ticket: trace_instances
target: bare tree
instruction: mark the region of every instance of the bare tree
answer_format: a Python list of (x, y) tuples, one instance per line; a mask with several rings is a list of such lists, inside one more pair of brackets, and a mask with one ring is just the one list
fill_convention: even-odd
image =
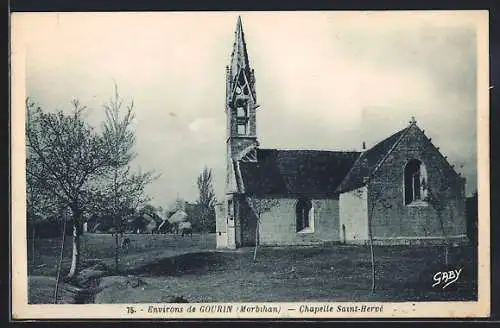
[(278, 205), (279, 201), (275, 199), (269, 198), (255, 198), (247, 197), (246, 199), (248, 204), (254, 213), (257, 219), (256, 222), (255, 240), (254, 255), (253, 260), (256, 261), (257, 251), (258, 247), (260, 243), (260, 236), (259, 232), (261, 223), (261, 215), (266, 212), (270, 210), (277, 205)]
[(215, 222), (215, 213), (214, 206), (216, 201), (215, 194), (213, 188), (213, 181), (212, 170), (206, 167), (205, 166), (203, 170), (200, 174), (197, 179), (197, 184), (199, 195), (197, 202), (200, 210), (201, 222), (201, 227), (202, 231), (207, 232), (211, 230)]
[(118, 271), (119, 265), (120, 236), (124, 230), (124, 218), (132, 211), (136, 211), (138, 207), (148, 201), (149, 199), (145, 193), (145, 187), (157, 177), (153, 172), (132, 172), (131, 164), (136, 155), (134, 148), (136, 139), (135, 132), (132, 125), (135, 117), (133, 100), (127, 105), (124, 112), (122, 107), (123, 101), (119, 94), (117, 85), (115, 83), (114, 88), (114, 95), (104, 107), (106, 117), (103, 123), (103, 135), (107, 151), (110, 155), (110, 170), (103, 177), (102, 190), (100, 201), (102, 212), (112, 217), (115, 230), (115, 270)]
[(368, 209), (368, 235), (370, 251), (371, 267), (371, 292), (374, 293), (376, 286), (376, 263), (374, 251), (374, 235), (373, 231), (375, 211), (379, 208), (388, 209), (392, 207), (391, 203), (384, 198), (381, 192), (375, 190), (372, 185), (367, 184), (368, 195), (367, 200), (370, 206)]
[(375, 258), (374, 254), (373, 235), (373, 213), (376, 205), (376, 201), (373, 201), (371, 210), (368, 214), (368, 233), (370, 249), (371, 265), (371, 276), (372, 280), (371, 291), (373, 293), (375, 292), (376, 280)]
[(445, 227), (444, 220), (443, 216), (446, 208), (445, 205), (445, 196), (451, 189), (449, 185), (445, 184), (441, 184), (441, 187), (437, 189), (434, 189), (427, 185), (427, 196), (426, 200), (433, 206), (436, 211), (438, 218), (442, 235), (444, 239), (444, 255), (445, 265), (449, 265), (449, 250), (450, 242), (448, 234)]
[(67, 277), (73, 277), (78, 273), (80, 258), (80, 241), (82, 217), (88, 197), (96, 191), (92, 181), (102, 175), (110, 165), (111, 161), (110, 155), (106, 150), (104, 138), (94, 131), (93, 127), (86, 123), (83, 117), (86, 107), (82, 106), (77, 99), (73, 101), (71, 111), (67, 114), (60, 110), (54, 113), (48, 113), (31, 101), (26, 98), (27, 121), (26, 130), (26, 147), (32, 161), (38, 165), (27, 166), (27, 176), (35, 181), (38, 186), (54, 199), (63, 207), (67, 206), (71, 210), (73, 222), (73, 235), (72, 240), (73, 246), (71, 267)]

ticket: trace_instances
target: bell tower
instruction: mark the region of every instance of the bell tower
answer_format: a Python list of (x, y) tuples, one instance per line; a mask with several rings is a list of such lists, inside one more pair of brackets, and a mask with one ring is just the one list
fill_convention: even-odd
[(257, 159), (256, 110), (258, 106), (256, 98), (254, 70), (250, 67), (241, 19), (238, 17), (236, 26), (235, 39), (229, 65), (226, 68), (226, 86), (225, 109), (227, 124), (226, 128), (227, 132), (226, 139), (227, 152), (226, 169), (226, 192), (224, 208), (225, 220), (220, 218), (221, 222), (226, 222), (227, 236), (222, 244), (229, 248), (239, 248), (242, 244), (242, 239), (240, 210), (244, 195), (244, 191), (239, 180), (240, 174), (239, 163), (243, 161), (256, 161)]
[(257, 146), (256, 123), (256, 110), (258, 106), (256, 98), (254, 70), (250, 66), (242, 24), (240, 16), (238, 17), (235, 34), (235, 40), (231, 57), (230, 65), (226, 67), (226, 102), (225, 106), (227, 121), (227, 143), (228, 161), (240, 159), (248, 149)]

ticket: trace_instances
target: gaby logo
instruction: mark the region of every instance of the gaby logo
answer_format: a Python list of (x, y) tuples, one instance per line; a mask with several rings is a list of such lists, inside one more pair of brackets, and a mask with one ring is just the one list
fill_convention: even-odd
[(461, 267), (459, 270), (455, 270), (440, 272), (435, 273), (432, 279), (436, 282), (431, 286), (434, 287), (438, 286), (442, 284), (443, 285), (442, 289), (444, 289), (451, 284), (457, 281), (461, 273), (462, 269)]

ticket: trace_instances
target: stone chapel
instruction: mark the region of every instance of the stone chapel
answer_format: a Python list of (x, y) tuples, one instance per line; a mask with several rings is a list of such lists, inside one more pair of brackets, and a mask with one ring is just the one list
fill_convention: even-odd
[(230, 65), (226, 67), (227, 158), (225, 199), (216, 206), (216, 224), (217, 248), (235, 248), (258, 245), (280, 246), (291, 245), (310, 245), (330, 243), (367, 243), (371, 235), (375, 244), (408, 244), (466, 242), (465, 180), (430, 141), (413, 117), (407, 126), (367, 149), (360, 151), (332, 151), (260, 149), (256, 131), (258, 105), (255, 84), (255, 74), (250, 65), (241, 19), (238, 17)]

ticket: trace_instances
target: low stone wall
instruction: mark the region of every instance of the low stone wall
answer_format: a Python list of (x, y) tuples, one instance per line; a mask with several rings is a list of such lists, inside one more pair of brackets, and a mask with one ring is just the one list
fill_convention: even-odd
[[(422, 237), (418, 238), (414, 237), (408, 237), (386, 238), (377, 238), (373, 240), (373, 245), (391, 246), (392, 245), (425, 246), (444, 245), (449, 244), (455, 246), (466, 245), (470, 243), (467, 236), (463, 235), (464, 236), (451, 236), (447, 238), (439, 237)], [(369, 240), (355, 240), (351, 241), (347, 241), (346, 245), (347, 244), (364, 245), (369, 245)]]

